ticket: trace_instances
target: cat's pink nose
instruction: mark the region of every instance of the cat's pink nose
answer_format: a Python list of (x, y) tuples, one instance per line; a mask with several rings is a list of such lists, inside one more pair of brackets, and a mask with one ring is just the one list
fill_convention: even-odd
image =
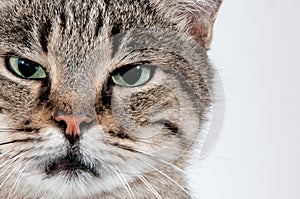
[(66, 125), (65, 133), (67, 137), (67, 138), (78, 139), (80, 135), (81, 131), (80, 129), (81, 125), (85, 124), (89, 124), (93, 121), (90, 117), (81, 115), (75, 115), (77, 116), (71, 115), (59, 115), (55, 117), (55, 119), (57, 122), (61, 122), (63, 121)]

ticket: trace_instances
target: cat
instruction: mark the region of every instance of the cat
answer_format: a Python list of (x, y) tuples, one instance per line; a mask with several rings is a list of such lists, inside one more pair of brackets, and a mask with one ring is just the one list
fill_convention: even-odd
[(185, 171), (189, 159), (200, 137), (200, 131), (213, 100), (211, 92), (213, 88), (214, 70), (207, 56), (212, 37), (213, 25), (222, 0), (117, 0), (77, 0), (45, 0), (0, 0), (0, 170), (0, 198), (101, 198), (105, 199), (142, 198), (194, 198), (188, 187)]

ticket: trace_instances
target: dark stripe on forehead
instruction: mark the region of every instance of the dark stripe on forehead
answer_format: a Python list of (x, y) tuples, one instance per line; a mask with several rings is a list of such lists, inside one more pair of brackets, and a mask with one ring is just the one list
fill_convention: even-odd
[(64, 11), (62, 11), (59, 16), (60, 20), (60, 25), (62, 28), (62, 32), (64, 35), (66, 28), (67, 20), (66, 15)]
[(99, 36), (101, 28), (102, 28), (104, 24), (103, 23), (103, 17), (100, 12), (100, 11), (99, 9), (99, 14), (96, 20), (96, 24), (94, 36), (95, 38)]
[(67, 0), (62, 0), (64, 1), (61, 1), (60, 5), (59, 14), (58, 12), (60, 25), (62, 29), (62, 33), (64, 34), (67, 27), (67, 19), (65, 11), (66, 1)]
[(121, 33), (121, 32), (123, 28), (123, 26), (121, 22), (115, 22), (113, 25), (111, 32), (111, 36), (117, 35), (117, 34)]
[(48, 18), (45, 23), (41, 26), (40, 31), (40, 35), (39, 40), (43, 50), (46, 52), (48, 52), (48, 46), (49, 36), (51, 32), (52, 27), (52, 23)]

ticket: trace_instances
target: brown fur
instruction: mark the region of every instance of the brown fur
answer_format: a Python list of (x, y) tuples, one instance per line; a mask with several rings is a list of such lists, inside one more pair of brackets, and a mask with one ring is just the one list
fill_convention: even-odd
[[(212, 27), (221, 1), (210, 0), (201, 2), (180, 0), (170, 0), (112, 1), (107, 0), (65, 1), (14, 0), (9, 2), (0, 0), (0, 164), (0, 198), (167, 198), (191, 198), (184, 172), (188, 159), (199, 137), (200, 127), (203, 123), (212, 99), (210, 94), (214, 72), (205, 52), (211, 43)], [(115, 70), (124, 66), (139, 63), (148, 64), (156, 68), (151, 80), (143, 86), (131, 88), (117, 86), (112, 83), (111, 76)], [(29, 59), (41, 65), (47, 73), (47, 78), (40, 80), (21, 79), (8, 71), (6, 59), (8, 55)], [(55, 116), (60, 113), (76, 115), (83, 114), (93, 118), (94, 122), (82, 128), (80, 138), (72, 143), (66, 138), (63, 125), (55, 120)], [(94, 174), (81, 170), (71, 173), (51, 173), (50, 166), (71, 155), (93, 168)]]

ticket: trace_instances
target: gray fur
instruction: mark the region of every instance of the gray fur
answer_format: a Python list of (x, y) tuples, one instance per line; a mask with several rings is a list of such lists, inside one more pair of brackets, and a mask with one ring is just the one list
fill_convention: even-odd
[[(155, 0), (128, 1), (101, 0), (93, 1), (58, 0), (52, 1), (26, 0), (0, 1), (0, 164), (0, 198), (113, 198), (192, 198), (184, 171), (193, 148), (198, 141), (200, 128), (204, 122), (212, 100), (211, 93), (214, 71), (205, 52), (211, 43), (212, 27), (221, 1)], [(156, 69), (152, 79), (145, 85), (133, 88), (120, 87), (111, 84), (111, 75), (118, 67), (138, 63), (145, 63), (155, 65)], [(18, 78), (6, 68), (6, 55), (13, 55), (31, 60), (43, 66), (47, 74), (47, 80), (29, 80)], [(77, 142), (70, 144), (64, 133), (64, 128), (53, 119), (58, 112), (75, 115), (84, 114), (91, 116), (95, 121), (90, 127), (83, 127), (81, 136)], [(74, 176), (66, 172), (54, 173), (48, 172), (51, 165), (69, 154), (74, 155), (95, 170), (94, 175), (79, 169)]]

